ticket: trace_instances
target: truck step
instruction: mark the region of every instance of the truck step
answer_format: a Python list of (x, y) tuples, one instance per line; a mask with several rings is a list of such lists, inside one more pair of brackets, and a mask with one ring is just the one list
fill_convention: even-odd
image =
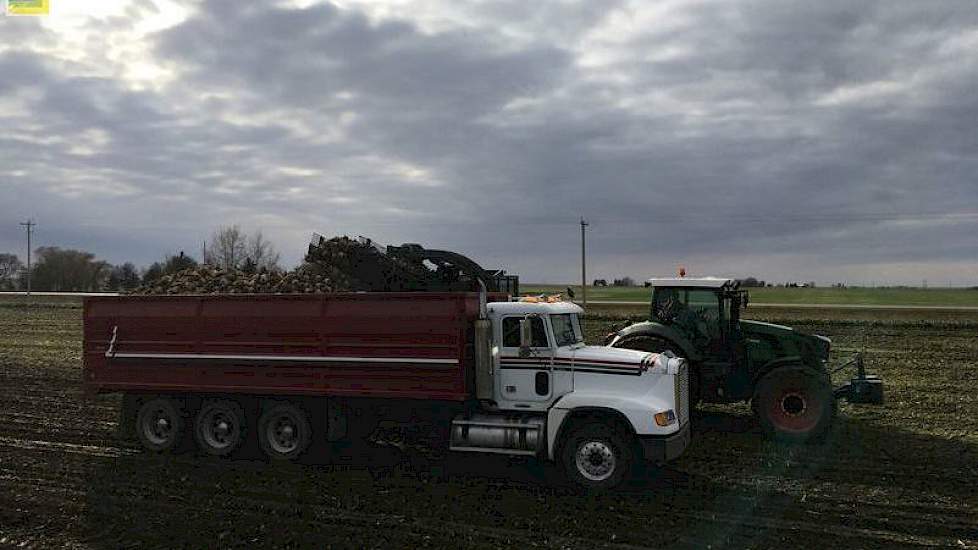
[(476, 452), (523, 456), (536, 456), (538, 452), (534, 451), (500, 448), (465, 446), (450, 446), (449, 451), (470, 452)]

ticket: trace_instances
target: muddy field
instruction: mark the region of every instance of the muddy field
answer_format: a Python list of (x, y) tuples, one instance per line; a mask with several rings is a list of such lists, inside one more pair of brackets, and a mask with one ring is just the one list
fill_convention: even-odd
[[(130, 547), (614, 547), (929, 547), (978, 548), (978, 314), (847, 312), (843, 315), (755, 309), (752, 316), (792, 321), (798, 328), (832, 336), (837, 350), (865, 349), (870, 370), (886, 378), (887, 404), (879, 407), (841, 405), (839, 420), (825, 443), (818, 446), (784, 447), (764, 441), (744, 406), (710, 407), (694, 417), (694, 443), (685, 456), (664, 469), (652, 470), (618, 494), (584, 498), (563, 487), (553, 467), (532, 461), (466, 455), (435, 462), (426, 455), (385, 445), (312, 457), (297, 465), (269, 465), (251, 448), (233, 461), (198, 457), (191, 451), (164, 457), (148, 455), (117, 433), (118, 398), (109, 396), (86, 402), (80, 392), (80, 305), (72, 300), (50, 300), (27, 307), (23, 299), (0, 299), (0, 546), (125, 548)], [(598, 338), (621, 312), (607, 310), (587, 324), (590, 338)]]

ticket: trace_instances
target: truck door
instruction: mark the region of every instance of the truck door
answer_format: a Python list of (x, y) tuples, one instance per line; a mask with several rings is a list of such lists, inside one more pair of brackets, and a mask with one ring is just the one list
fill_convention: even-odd
[[(532, 344), (529, 355), (524, 357), (520, 357), (520, 321), (524, 316), (504, 316), (501, 325), (500, 376), (499, 391), (501, 400), (531, 404), (543, 404), (551, 399), (553, 388), (552, 370), (553, 362), (553, 351), (547, 325), (541, 317), (530, 317), (532, 336)], [(531, 405), (525, 408), (539, 408)]]

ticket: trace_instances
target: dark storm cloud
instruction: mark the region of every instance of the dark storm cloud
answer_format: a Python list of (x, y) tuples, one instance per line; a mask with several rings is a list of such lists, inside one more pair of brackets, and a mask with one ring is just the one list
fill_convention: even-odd
[[(0, 53), (0, 94), (18, 94), (37, 112), (29, 124), (0, 113), (12, 130), (0, 134), (0, 156), (20, 199), (0, 207), (4, 219), (20, 215), (27, 197), (56, 213), (65, 235), (73, 224), (90, 228), (88, 244), (137, 255), (141, 238), (156, 249), (196, 242), (223, 221), (266, 227), (292, 261), (302, 252), (296, 241), (312, 230), (370, 235), (387, 242), (417, 241), (462, 250), (488, 264), (501, 264), (531, 279), (572, 280), (577, 272), (577, 217), (591, 220), (592, 272), (641, 277), (692, 259), (702, 271), (830, 281), (861, 266), (932, 263), (937, 267), (975, 261), (978, 224), (978, 135), (972, 125), (978, 118), (978, 11), (971, 2), (817, 2), (542, 3), (445, 4), (453, 22), (431, 28), (409, 11), (376, 19), (363, 10), (323, 4), (302, 10), (226, 1), (202, 3), (187, 20), (152, 37), (152, 59), (172, 70), (176, 79), (159, 89), (134, 89), (119, 78), (83, 75), (68, 61), (54, 61), (26, 47)], [(131, 25), (139, 10), (104, 23), (106, 29)], [(139, 238), (115, 236), (104, 226), (136, 227)], [(83, 155), (70, 149), (94, 139)], [(52, 135), (64, 140), (39, 148)], [(907, 275), (879, 273), (879, 280)]]

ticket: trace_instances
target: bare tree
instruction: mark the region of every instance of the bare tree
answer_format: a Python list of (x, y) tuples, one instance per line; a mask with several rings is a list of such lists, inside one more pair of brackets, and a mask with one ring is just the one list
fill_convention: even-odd
[(204, 250), (204, 263), (221, 267), (227, 269), (242, 269), (255, 270), (259, 269), (278, 270), (280, 256), (270, 241), (264, 237), (263, 232), (259, 230), (249, 236), (244, 233), (238, 225), (221, 227), (212, 235), (209, 243), (205, 243)]
[(221, 227), (212, 236), (209, 243), (204, 247), (204, 263), (215, 265), (227, 269), (235, 269), (241, 266), (247, 256), (247, 238), (238, 225)]
[(280, 269), (278, 264), (280, 257), (279, 253), (275, 249), (271, 242), (265, 239), (261, 230), (257, 230), (254, 234), (249, 237), (246, 248), (246, 256), (257, 269), (264, 269), (272, 271)]

